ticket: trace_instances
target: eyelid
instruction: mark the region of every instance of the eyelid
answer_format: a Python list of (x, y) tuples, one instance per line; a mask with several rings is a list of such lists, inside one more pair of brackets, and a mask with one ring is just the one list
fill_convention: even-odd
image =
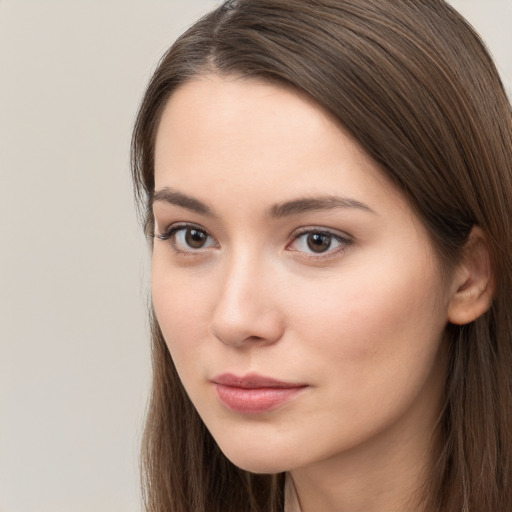
[[(199, 255), (209, 251), (213, 248), (218, 247), (218, 243), (208, 230), (201, 226), (201, 225), (189, 222), (178, 222), (169, 225), (162, 231), (154, 234), (153, 236), (165, 242), (169, 242), (175, 252), (181, 255)], [(181, 249), (176, 242), (175, 235), (179, 232), (188, 229), (195, 229), (204, 233), (208, 237), (215, 242), (215, 247), (210, 246), (195, 249), (191, 247), (187, 249)]]
[[(334, 257), (340, 253), (345, 252), (354, 241), (353, 237), (347, 233), (329, 228), (317, 226), (306, 226), (297, 229), (290, 234), (285, 249), (299, 254), (301, 258), (318, 261), (320, 260)], [(203, 255), (211, 250), (220, 247), (217, 241), (209, 231), (199, 224), (191, 222), (177, 222), (169, 225), (163, 230), (152, 235), (152, 236), (165, 242), (169, 242), (174, 251), (178, 254), (188, 256), (196, 256)], [(339, 243), (338, 247), (331, 248), (329, 247), (326, 251), (317, 253), (291, 248), (291, 245), (303, 236), (309, 234), (321, 234), (330, 237)], [(180, 248), (180, 244), (176, 243), (175, 235), (179, 232), (187, 229), (196, 229), (206, 234), (206, 236), (214, 242), (214, 245), (198, 248), (189, 247), (184, 249)]]
[(304, 234), (309, 233), (320, 233), (330, 235), (336, 238), (341, 239), (345, 241), (353, 241), (354, 237), (346, 232), (331, 228), (324, 227), (320, 226), (313, 225), (311, 226), (307, 226), (301, 227), (293, 231), (289, 236), (289, 240), (292, 241), (298, 237)]
[(202, 227), (201, 225), (189, 222), (177, 222), (168, 225), (165, 229), (159, 230), (152, 235), (155, 237), (163, 240), (167, 240), (172, 234), (181, 229), (190, 228), (194, 228), (209, 234), (208, 230)]
[[(296, 252), (301, 254), (301, 257), (311, 259), (317, 261), (324, 258), (330, 258), (335, 256), (342, 252), (345, 252), (354, 241), (353, 237), (347, 233), (323, 227), (315, 226), (309, 226), (307, 227), (301, 227), (290, 234), (288, 243), (286, 248), (292, 252)], [(340, 243), (340, 246), (318, 253), (289, 249), (290, 245), (303, 236), (316, 233), (329, 236), (331, 237)]]

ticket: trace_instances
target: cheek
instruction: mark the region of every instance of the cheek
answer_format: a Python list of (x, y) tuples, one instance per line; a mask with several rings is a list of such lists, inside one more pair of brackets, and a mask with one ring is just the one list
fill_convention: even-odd
[(444, 316), (438, 302), (440, 290), (434, 276), (420, 275), (416, 272), (404, 273), (397, 279), (396, 274), (382, 273), (378, 276), (365, 272), (360, 274), (354, 269), (347, 278), (341, 278), (331, 287), (323, 287), (323, 293), (310, 293), (309, 300), (296, 304), (295, 317), (296, 321), (295, 338), (300, 346), (301, 361), (307, 361), (307, 376), (313, 376), (321, 406), (313, 400), (305, 414), (317, 418), (327, 439), (336, 439), (343, 443), (357, 443), (403, 418), (407, 411), (416, 411), (411, 415), (425, 419), (435, 408), (441, 394), (444, 376), (439, 348), (445, 323)]
[[(394, 371), (397, 378), (421, 367), (425, 369), (435, 356), (446, 323), (440, 278), (427, 262), (422, 266), (396, 260), (384, 261), (377, 265), (366, 264), (328, 277), (321, 284), (302, 291), (293, 304), (294, 315), (297, 324), (296, 335), (302, 340), (312, 359), (327, 370), (334, 368), (357, 386), (383, 381)], [(336, 365), (332, 365), (332, 360), (336, 360)]]
[(199, 344), (205, 337), (205, 326), (207, 326), (208, 310), (208, 283), (200, 279), (193, 279), (185, 272), (174, 272), (161, 262), (158, 256), (154, 256), (152, 268), (152, 296), (155, 313), (160, 327), (175, 362), (182, 360), (193, 354)]

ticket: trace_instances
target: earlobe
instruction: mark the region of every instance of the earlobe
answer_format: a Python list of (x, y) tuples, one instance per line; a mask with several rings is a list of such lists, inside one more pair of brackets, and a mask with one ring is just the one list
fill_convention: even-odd
[(448, 321), (453, 324), (462, 325), (470, 323), (485, 313), (491, 305), (493, 297), (495, 285), (491, 260), (490, 248), (487, 237), (481, 228), (476, 226), (472, 229), (467, 242), (461, 262), (455, 271), (454, 282), (454, 292), (451, 298), (448, 311)]

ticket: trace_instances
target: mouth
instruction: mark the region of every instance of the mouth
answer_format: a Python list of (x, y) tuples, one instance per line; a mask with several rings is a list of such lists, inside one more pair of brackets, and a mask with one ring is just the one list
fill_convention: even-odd
[(223, 374), (215, 377), (211, 381), (215, 387), (216, 393), (221, 403), (231, 411), (243, 414), (258, 414), (271, 411), (290, 401), (306, 389), (308, 385), (300, 383), (290, 383), (255, 374), (251, 374), (244, 376), (238, 376), (231, 374)]

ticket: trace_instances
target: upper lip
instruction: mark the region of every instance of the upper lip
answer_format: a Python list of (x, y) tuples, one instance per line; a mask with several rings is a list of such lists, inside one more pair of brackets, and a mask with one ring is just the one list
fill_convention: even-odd
[(293, 383), (281, 381), (273, 378), (252, 373), (242, 376), (238, 376), (231, 373), (224, 373), (211, 379), (213, 383), (221, 385), (245, 389), (270, 388), (282, 388), (280, 389), (305, 387), (307, 384), (299, 383)]

